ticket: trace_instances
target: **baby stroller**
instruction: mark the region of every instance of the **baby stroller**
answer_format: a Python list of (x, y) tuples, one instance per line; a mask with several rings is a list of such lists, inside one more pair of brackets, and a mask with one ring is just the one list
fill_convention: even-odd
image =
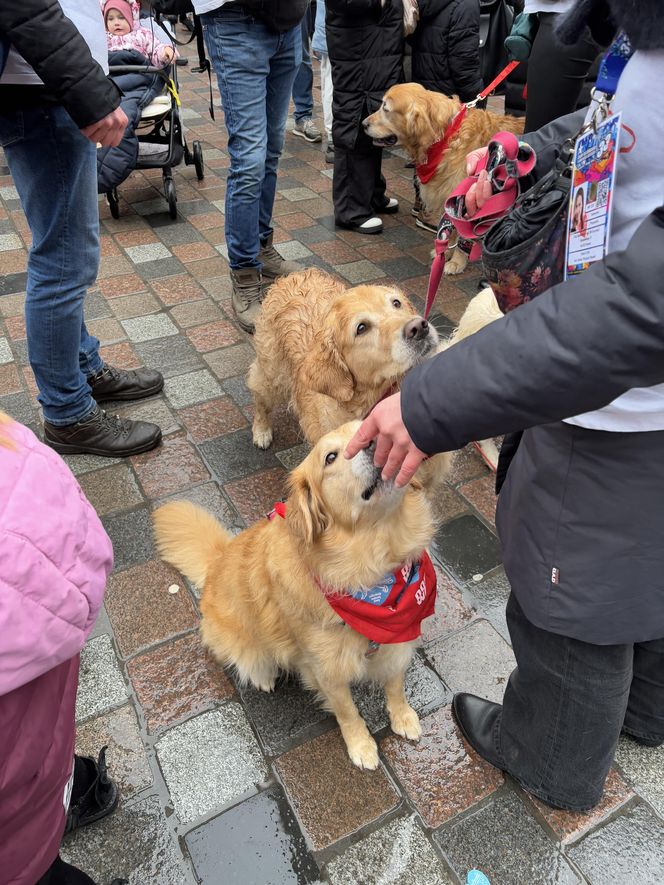
[[(204, 179), (203, 151), (200, 141), (194, 141), (190, 148), (185, 139), (181, 116), (176, 64), (166, 69), (144, 64), (110, 65), (109, 74), (121, 82), (136, 76), (151, 78), (152, 90), (160, 92), (145, 105), (137, 109), (138, 119), (135, 123), (134, 135), (138, 141), (138, 151), (135, 155), (135, 169), (151, 169), (158, 168), (162, 170), (164, 193), (172, 220), (177, 218), (177, 193), (171, 170), (184, 160), (185, 164), (194, 166), (198, 180)], [(101, 175), (99, 181), (100, 192), (105, 193), (113, 218), (119, 218), (119, 199), (117, 185), (104, 189)], [(125, 168), (121, 173), (123, 181), (133, 169), (126, 169), (127, 155), (125, 151), (125, 156), (120, 158), (125, 164)]]

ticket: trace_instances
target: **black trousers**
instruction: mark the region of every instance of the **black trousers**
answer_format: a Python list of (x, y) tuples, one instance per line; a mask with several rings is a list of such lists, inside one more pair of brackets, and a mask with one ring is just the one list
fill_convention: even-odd
[(388, 201), (385, 195), (386, 183), (381, 171), (382, 149), (374, 146), (372, 141), (361, 127), (353, 151), (335, 146), (334, 156), (333, 197), (335, 221), (342, 225), (354, 225), (361, 224), (386, 205)]
[(502, 714), (496, 724), (494, 739), (508, 771), (531, 793), (549, 804), (575, 811), (587, 811), (599, 801), (622, 730), (653, 746), (664, 743), (664, 639), (637, 644), (611, 645), (593, 645), (542, 630), (527, 620), (515, 596), (511, 594), (507, 606), (507, 620), (517, 664), (506, 687)]
[(558, 16), (554, 13), (540, 13), (538, 29), (528, 62), (525, 132), (533, 132), (555, 119), (575, 110), (587, 76), (600, 50), (599, 46), (588, 36), (582, 36), (573, 46), (562, 46), (556, 39), (554, 29)]

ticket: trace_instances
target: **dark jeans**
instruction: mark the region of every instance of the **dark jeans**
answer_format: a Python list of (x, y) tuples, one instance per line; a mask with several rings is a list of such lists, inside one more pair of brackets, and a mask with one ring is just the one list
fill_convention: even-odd
[(381, 171), (382, 149), (374, 146), (372, 141), (361, 128), (356, 142), (355, 149), (351, 151), (335, 146), (334, 157), (333, 196), (335, 219), (338, 223), (348, 225), (361, 224), (386, 205), (388, 201), (385, 195), (386, 183)]
[(66, 863), (58, 856), (54, 862), (44, 875), (38, 881), (35, 885), (97, 885), (88, 875), (78, 868)]
[(508, 771), (532, 794), (555, 806), (577, 811), (588, 810), (599, 801), (622, 729), (653, 746), (664, 742), (664, 639), (639, 644), (593, 645), (542, 630), (529, 623), (513, 593), (507, 603), (507, 620), (517, 663), (505, 690), (502, 715), (496, 724), (495, 739)]
[(588, 36), (581, 36), (573, 46), (564, 46), (556, 40), (554, 29), (558, 17), (556, 13), (539, 13), (539, 28), (534, 41), (528, 63), (525, 132), (533, 132), (552, 121), (575, 110), (588, 73), (600, 50), (599, 46)]

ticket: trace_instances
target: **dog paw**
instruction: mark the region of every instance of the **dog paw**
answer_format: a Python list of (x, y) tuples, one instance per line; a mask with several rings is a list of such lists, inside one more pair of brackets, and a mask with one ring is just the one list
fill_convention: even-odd
[(390, 717), (391, 728), (394, 733), (413, 741), (418, 741), (421, 736), (421, 727), (418, 715), (412, 708), (408, 707), (398, 714)]
[(368, 734), (366, 737), (355, 741), (347, 746), (349, 756), (354, 765), (361, 769), (373, 770), (377, 769), (379, 763), (378, 750), (375, 740)]
[(272, 429), (268, 428), (269, 429), (259, 430), (254, 427), (252, 436), (254, 445), (260, 449), (268, 449), (272, 443), (273, 437)]
[(468, 261), (467, 257), (457, 249), (445, 263), (444, 272), (445, 275), (456, 275), (464, 272), (466, 268)]
[(267, 693), (270, 693), (274, 691), (276, 684), (276, 677), (270, 680), (263, 680), (259, 681), (251, 679), (253, 686), (260, 691)]

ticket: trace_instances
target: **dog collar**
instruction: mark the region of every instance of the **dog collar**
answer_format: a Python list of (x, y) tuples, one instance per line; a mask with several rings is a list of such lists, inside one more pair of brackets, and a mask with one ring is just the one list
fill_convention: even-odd
[[(434, 613), (436, 594), (436, 573), (429, 556), (424, 550), (419, 561), (405, 563), (387, 575), (377, 584), (370, 588), (360, 588), (350, 593), (343, 593), (326, 587), (314, 576), (315, 581), (328, 603), (347, 625), (370, 640), (369, 654), (377, 650), (379, 645), (407, 642), (417, 639), (421, 634), (421, 622)], [(284, 502), (277, 503), (267, 518), (271, 520), (278, 516), (285, 519), (286, 509)]]
[(452, 139), (458, 132), (462, 124), (467, 113), (468, 108), (466, 104), (462, 104), (460, 109), (446, 128), (441, 139), (433, 143), (428, 149), (426, 162), (422, 164), (416, 164), (416, 173), (419, 180), (422, 184), (426, 184), (433, 176), (449, 146)]

